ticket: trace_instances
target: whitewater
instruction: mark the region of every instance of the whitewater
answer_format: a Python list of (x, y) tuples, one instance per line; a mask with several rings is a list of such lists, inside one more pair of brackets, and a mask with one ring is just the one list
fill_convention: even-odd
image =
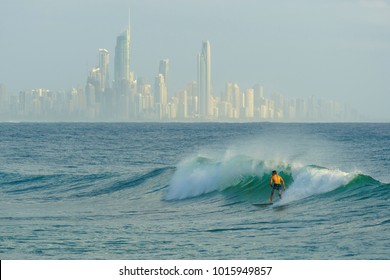
[[(228, 123), (1, 123), (0, 129), (0, 259), (390, 259), (390, 220), (389, 215), (390, 183), (390, 124), (324, 124)], [(280, 201), (276, 195), (272, 206), (253, 206), (253, 203), (268, 203), (271, 190), (269, 181), (272, 170), (276, 170), (284, 178), (287, 188)]]

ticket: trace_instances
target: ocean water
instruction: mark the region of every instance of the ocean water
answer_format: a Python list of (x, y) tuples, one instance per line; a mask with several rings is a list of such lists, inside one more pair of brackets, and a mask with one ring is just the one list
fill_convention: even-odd
[[(2, 123), (0, 127), (0, 259), (269, 259), (390, 259), (390, 124), (350, 124), (200, 123)], [(253, 203), (268, 203), (270, 194), (269, 179), (272, 169), (277, 169), (288, 185), (281, 201), (275, 194), (273, 206), (257, 207)]]

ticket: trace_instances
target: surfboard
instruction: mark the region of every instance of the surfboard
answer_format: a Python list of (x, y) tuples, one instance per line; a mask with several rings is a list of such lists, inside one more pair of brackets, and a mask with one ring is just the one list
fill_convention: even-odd
[(254, 206), (268, 206), (274, 204), (272, 203), (253, 203)]

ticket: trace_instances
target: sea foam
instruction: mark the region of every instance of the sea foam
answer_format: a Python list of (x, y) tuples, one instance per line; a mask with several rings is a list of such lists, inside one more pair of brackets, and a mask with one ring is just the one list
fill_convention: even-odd
[(294, 182), (289, 187), (283, 195), (282, 201), (276, 202), (279, 204), (285, 204), (294, 201), (309, 197), (313, 195), (329, 192), (343, 185), (347, 184), (354, 178), (356, 174), (343, 172), (343, 171), (324, 168), (313, 166), (307, 166), (298, 171), (294, 178)]

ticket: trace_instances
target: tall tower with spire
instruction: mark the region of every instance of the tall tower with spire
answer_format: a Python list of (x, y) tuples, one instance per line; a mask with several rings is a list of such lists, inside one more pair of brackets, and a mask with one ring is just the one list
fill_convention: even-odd
[(212, 98), (211, 91), (211, 57), (210, 42), (208, 41), (204, 41), (202, 47), (202, 52), (198, 54), (198, 88), (199, 108), (199, 112), (200, 116), (212, 116), (213, 114)]
[(134, 99), (132, 95), (131, 88), (131, 84), (133, 81), (132, 74), (130, 70), (130, 12), (129, 14), (129, 19), (128, 28), (121, 34), (117, 37), (115, 50), (114, 67), (114, 93), (112, 96), (112, 100), (108, 102), (111, 103), (112, 113), (114, 119), (127, 120), (134, 111)]
[(130, 81), (130, 15), (129, 18), (128, 28), (124, 32), (117, 37), (115, 51), (115, 66), (114, 64), (115, 71), (114, 75), (115, 83), (119, 83), (122, 81)]

